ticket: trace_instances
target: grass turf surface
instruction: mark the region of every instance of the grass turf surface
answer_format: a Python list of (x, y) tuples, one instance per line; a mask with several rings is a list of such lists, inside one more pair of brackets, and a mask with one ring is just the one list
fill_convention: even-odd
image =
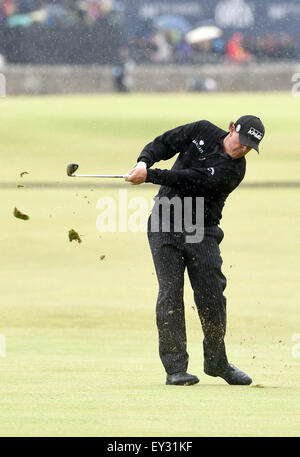
[[(300, 231), (299, 188), (258, 188), (241, 187), (229, 197), (223, 213), (222, 227), (226, 234), (221, 246), (224, 261), (223, 270), (227, 278), (228, 324), (226, 341), (229, 360), (252, 375), (253, 383), (251, 387), (229, 386), (221, 379), (208, 377), (203, 373), (202, 333), (188, 280), (185, 289), (188, 348), (190, 356), (189, 371), (200, 376), (200, 383), (192, 387), (164, 386), (165, 376), (158, 357), (155, 321), (156, 279), (145, 233), (99, 233), (96, 228), (97, 200), (104, 196), (117, 197), (120, 189), (107, 182), (91, 180), (73, 181), (64, 174), (67, 162), (78, 162), (82, 173), (124, 173), (133, 165), (143, 145), (165, 130), (186, 122), (206, 118), (226, 129), (229, 121), (247, 113), (259, 114), (264, 120), (267, 132), (259, 156), (253, 151), (248, 155), (246, 183), (299, 181), (298, 127), (300, 119), (299, 101), (288, 94), (121, 95), (25, 98), (9, 98), (2, 100), (0, 117), (1, 157), (0, 205), (2, 274), (0, 280), (1, 332), (6, 338), (6, 356), (0, 358), (1, 382), (0, 436), (299, 436), (300, 383), (299, 378), (300, 351), (292, 340), (294, 334), (300, 333), (299, 310), (299, 277)], [(150, 184), (134, 187), (123, 183), (129, 197), (143, 196), (151, 201), (158, 188)], [(68, 242), (68, 232), (73, 227), (82, 237), (82, 244)], [(29, 215), (29, 222), (13, 218), (14, 206)], [(157, 166), (171, 167), (173, 160)], [(21, 178), (22, 171), (30, 172)]]

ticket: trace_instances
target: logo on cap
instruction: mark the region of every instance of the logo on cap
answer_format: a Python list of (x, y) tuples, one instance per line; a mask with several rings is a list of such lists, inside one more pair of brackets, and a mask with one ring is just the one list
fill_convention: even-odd
[(263, 134), (257, 130), (253, 127), (251, 127), (248, 132), (248, 134), (253, 136), (258, 140), (260, 141), (263, 137)]
[(236, 132), (239, 132), (241, 128), (241, 126), (239, 123), (236, 128)]

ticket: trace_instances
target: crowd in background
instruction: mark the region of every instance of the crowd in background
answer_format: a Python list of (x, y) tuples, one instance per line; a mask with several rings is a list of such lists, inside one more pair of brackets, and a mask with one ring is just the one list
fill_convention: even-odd
[(113, 22), (118, 22), (122, 21), (124, 10), (124, 6), (121, 1), (111, 0), (18, 0), (2, 0), (0, 3), (0, 23), (3, 23), (10, 27), (22, 26), (25, 27), (36, 23), (48, 26), (64, 25), (65, 26), (77, 24), (92, 24), (103, 18), (107, 18)]
[(184, 38), (184, 36), (172, 31), (160, 32), (155, 31), (147, 36), (140, 36), (134, 37), (129, 40), (129, 44), (132, 56), (137, 63), (153, 62), (166, 63), (183, 63), (214, 62), (222, 59), (234, 63), (247, 63), (255, 61), (260, 61), (293, 59), (297, 59), (297, 46), (293, 38), (287, 34), (281, 34), (271, 33), (262, 37), (258, 37), (250, 34), (243, 34), (239, 32), (234, 33), (227, 40), (222, 37), (212, 40), (204, 41), (196, 45), (189, 44)]
[(297, 45), (289, 34), (269, 33), (260, 37), (249, 34), (235, 33), (225, 39), (223, 36), (192, 45), (187, 42), (183, 28), (160, 26), (154, 23), (148, 23), (141, 33), (130, 36), (124, 30), (125, 7), (121, 0), (1, 0), (0, 5), (0, 24), (10, 29), (25, 28), (36, 25), (52, 29), (56, 27), (69, 27), (81, 25), (88, 26), (100, 26), (110, 27), (113, 33), (120, 34), (121, 47), (125, 46), (133, 61), (137, 63), (186, 63), (215, 62), (221, 59), (237, 63), (245, 63), (257, 60), (292, 59), (297, 57)]

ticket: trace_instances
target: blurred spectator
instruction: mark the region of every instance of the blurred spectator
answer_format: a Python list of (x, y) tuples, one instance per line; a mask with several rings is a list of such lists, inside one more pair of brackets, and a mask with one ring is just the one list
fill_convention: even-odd
[(130, 47), (130, 52), (135, 62), (140, 63), (144, 63), (144, 62), (149, 60), (150, 59), (149, 55), (157, 49), (156, 45), (155, 45), (149, 41), (150, 40), (143, 36), (132, 36), (134, 37), (129, 37), (128, 41), (129, 49)]
[(225, 52), (225, 46), (226, 44), (223, 38), (221, 37), (214, 39), (212, 45), (214, 54), (219, 55), (219, 56), (224, 54)]
[(281, 59), (281, 60), (292, 59), (297, 59), (297, 46), (295, 41), (290, 35), (286, 34), (273, 33), (269, 33), (263, 37), (258, 37), (251, 35), (245, 38), (243, 42), (244, 48), (250, 52), (254, 56), (259, 60), (264, 60), (262, 61)]
[(133, 61), (130, 57), (129, 48), (124, 46), (120, 48), (119, 55), (119, 60), (118, 64), (113, 67), (113, 78), (115, 89), (119, 92), (129, 92), (131, 89), (133, 84), (132, 77), (132, 72), (135, 65)]
[(12, 0), (4, 0), (2, 1), (1, 12), (1, 19), (4, 23), (8, 17), (14, 15), (16, 12), (17, 14), (17, 8), (14, 1)]
[(243, 36), (242, 34), (237, 32), (238, 33), (234, 33), (227, 43), (226, 50), (226, 56), (230, 62), (241, 63), (250, 61), (252, 56), (250, 52), (247, 50), (243, 48)]
[(175, 46), (174, 51), (174, 61), (177, 63), (187, 63), (192, 61), (193, 50), (191, 45), (186, 42), (183, 36), (180, 40)]
[(160, 32), (153, 35), (150, 40), (151, 46), (152, 51), (150, 55), (150, 60), (157, 63), (170, 62), (172, 59), (173, 51), (172, 46), (170, 42), (170, 37), (168, 37), (167, 33), (160, 33)]

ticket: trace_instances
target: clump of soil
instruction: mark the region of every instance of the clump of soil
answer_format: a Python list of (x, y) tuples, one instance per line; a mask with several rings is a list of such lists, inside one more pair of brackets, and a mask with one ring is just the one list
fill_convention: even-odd
[(72, 242), (74, 240), (78, 242), (79, 243), (83, 242), (82, 241), (78, 233), (73, 229), (72, 229), (70, 230), (69, 231), (69, 241)]
[(24, 214), (15, 207), (14, 209), (14, 213), (13, 213), (15, 217), (23, 220), (29, 220), (29, 216), (25, 214)]

